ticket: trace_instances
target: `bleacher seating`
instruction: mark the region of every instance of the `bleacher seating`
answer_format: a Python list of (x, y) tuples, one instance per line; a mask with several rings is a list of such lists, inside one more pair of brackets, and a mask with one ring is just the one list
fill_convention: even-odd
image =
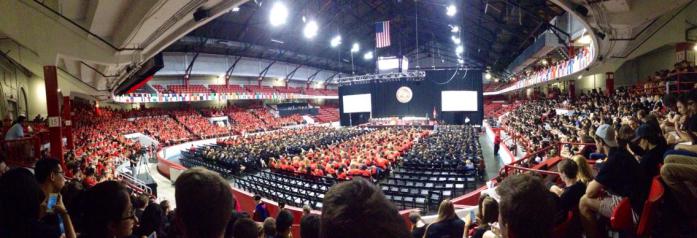
[(249, 92), (244, 88), (243, 88), (239, 85), (209, 85), (209, 87), (213, 93), (230, 93), (245, 94)]
[(183, 85), (168, 85), (168, 89), (173, 92), (181, 94), (186, 93), (210, 93), (210, 90), (203, 85), (187, 85), (189, 86)]
[(320, 107), (319, 112), (318, 114), (314, 116), (315, 121), (319, 123), (323, 123), (334, 122), (339, 120), (339, 113), (338, 108), (330, 107)]

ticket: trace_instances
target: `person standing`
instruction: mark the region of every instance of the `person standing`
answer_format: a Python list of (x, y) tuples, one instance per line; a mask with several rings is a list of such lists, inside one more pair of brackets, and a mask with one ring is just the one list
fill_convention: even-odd
[(500, 131), (497, 131), (494, 140), (494, 155), (497, 156), (500, 148), (501, 139), (500, 135)]

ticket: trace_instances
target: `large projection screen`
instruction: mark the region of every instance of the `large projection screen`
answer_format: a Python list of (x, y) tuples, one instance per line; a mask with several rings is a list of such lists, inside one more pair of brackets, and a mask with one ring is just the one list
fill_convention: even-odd
[(441, 91), (442, 95), (442, 111), (477, 111), (478, 102), (478, 98), (477, 91)]
[(371, 112), (371, 94), (358, 94), (354, 95), (346, 95), (342, 96), (343, 113), (352, 113), (367, 112)]

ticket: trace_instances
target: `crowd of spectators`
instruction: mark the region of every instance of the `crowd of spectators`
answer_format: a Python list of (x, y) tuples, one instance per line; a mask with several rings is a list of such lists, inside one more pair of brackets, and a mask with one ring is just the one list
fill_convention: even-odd
[(209, 138), (223, 136), (230, 134), (228, 128), (218, 126), (212, 123), (198, 113), (194, 111), (177, 111), (173, 113), (176, 120), (180, 123), (184, 125), (187, 129), (200, 138)]
[[(663, 233), (667, 227), (676, 226), (689, 227), (688, 222), (694, 219), (697, 212), (697, 195), (690, 191), (690, 186), (696, 182), (697, 166), (697, 147), (693, 146), (697, 140), (697, 90), (693, 89), (688, 92), (662, 95), (628, 89), (619, 89), (609, 96), (594, 90), (574, 100), (565, 99), (530, 101), (503, 117), (503, 126), (532, 152), (557, 142), (581, 142), (591, 144), (582, 146), (565, 146), (574, 161), (584, 161), (588, 159), (595, 163), (595, 174), (585, 162), (573, 163), (563, 160), (557, 165), (564, 185), (550, 189), (560, 197), (560, 205), (564, 212), (579, 208), (577, 215), (587, 238), (600, 237), (598, 217), (609, 218), (621, 201), (628, 199), (631, 205), (632, 219), (636, 225), (642, 219), (641, 215), (654, 178), (660, 178), (672, 198), (665, 201), (673, 205), (663, 206), (671, 217), (670, 222), (659, 223)], [(544, 155), (534, 155), (531, 164), (547, 159)], [(557, 113), (557, 108), (564, 108), (565, 113)], [(694, 227), (686, 230), (694, 233)], [(559, 154), (556, 150), (549, 154)]]
[(145, 117), (136, 118), (133, 123), (137, 125), (145, 132), (149, 135), (157, 139), (161, 143), (168, 145), (176, 144), (188, 141), (195, 137), (181, 124), (176, 121), (168, 115), (161, 115), (163, 116)]
[(317, 147), (302, 152), (298, 155), (291, 154), (283, 155), (269, 161), (269, 167), (283, 171), (320, 176), (326, 176), (344, 180), (357, 176), (368, 177), (379, 177), (400, 159), (403, 154), (412, 147), (416, 140), (428, 135), (429, 131), (416, 129), (404, 129), (389, 128), (376, 130), (356, 136), (339, 143), (322, 144)]
[(446, 125), (442, 126), (438, 126), (434, 133), (423, 139), (413, 146), (413, 148), (403, 156), (403, 165), (418, 165), (427, 166), (435, 168), (456, 168), (461, 171), (474, 170), (477, 168), (479, 170), (483, 169), (483, 162), (482, 152), (479, 143), (479, 129), (471, 126), (451, 126)]
[(243, 136), (239, 136), (218, 140), (217, 145), (192, 148), (188, 152), (184, 152), (185, 156), (192, 158), (199, 159), (231, 169), (234, 174), (242, 172), (257, 171), (267, 166), (270, 158), (277, 158), (283, 155), (297, 155), (303, 152), (324, 144), (339, 143), (339, 142), (365, 132), (361, 130), (338, 129), (329, 127), (317, 126), (311, 126), (295, 129), (282, 129), (263, 133), (251, 134)]

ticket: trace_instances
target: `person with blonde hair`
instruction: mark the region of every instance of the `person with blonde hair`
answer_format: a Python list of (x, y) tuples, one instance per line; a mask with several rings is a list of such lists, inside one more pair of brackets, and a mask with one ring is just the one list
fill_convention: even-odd
[(433, 223), (428, 225), (425, 230), (423, 238), (459, 237), (463, 237), (465, 230), (465, 222), (456, 215), (455, 211), (454, 206), (452, 202), (448, 199), (442, 201), (439, 207), (438, 212), (437, 220)]
[(578, 181), (583, 182), (581, 183), (587, 184), (591, 181), (592, 181), (594, 176), (593, 175), (592, 170), (585, 157), (581, 155), (576, 155), (571, 158), (572, 162), (573, 160), (578, 166), (578, 172), (577, 177)]

